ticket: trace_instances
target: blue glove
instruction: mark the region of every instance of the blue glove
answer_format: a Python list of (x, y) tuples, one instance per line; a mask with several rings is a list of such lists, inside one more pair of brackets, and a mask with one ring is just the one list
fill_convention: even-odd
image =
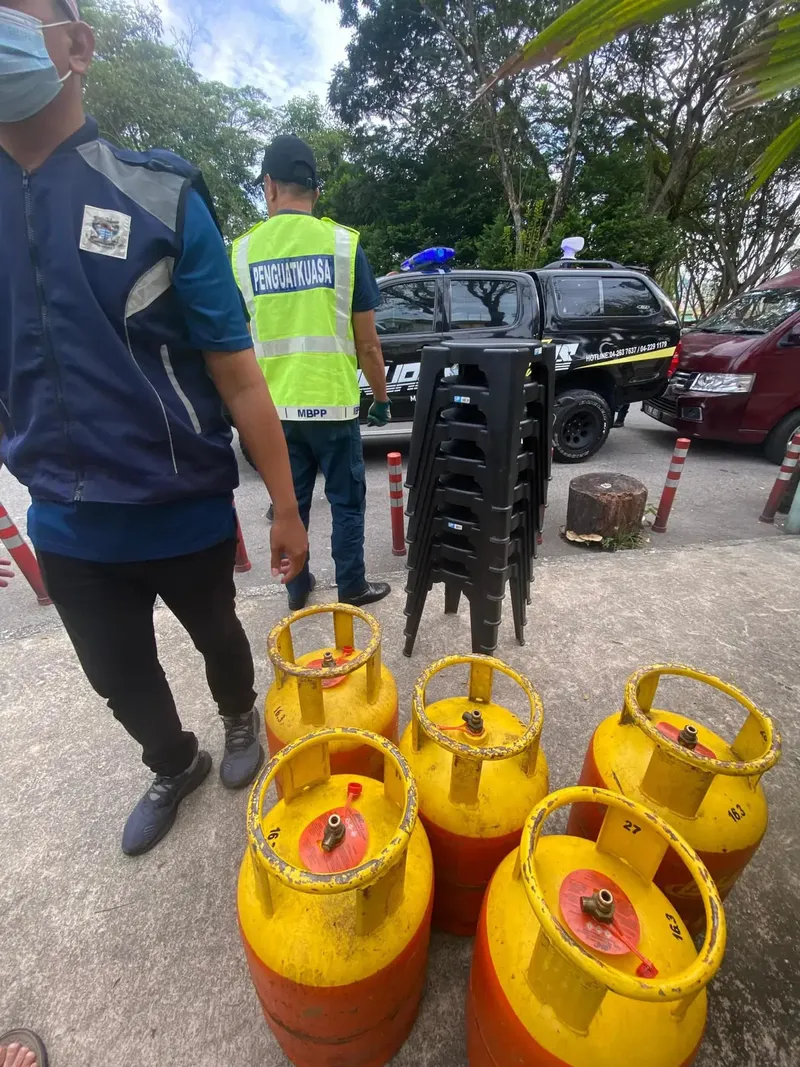
[(391, 403), (388, 399), (387, 401), (375, 401), (369, 409), (367, 422), (368, 426), (372, 426), (379, 427), (386, 426), (391, 419)]

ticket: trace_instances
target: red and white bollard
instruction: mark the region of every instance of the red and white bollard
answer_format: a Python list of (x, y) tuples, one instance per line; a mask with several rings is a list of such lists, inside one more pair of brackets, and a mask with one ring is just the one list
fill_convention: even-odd
[(395, 556), (405, 556), (407, 552), (405, 540), (404, 501), (402, 458), (400, 452), (391, 452), (387, 456), (389, 475), (389, 490), (391, 509), (392, 551)]
[(765, 523), (773, 523), (776, 512), (788, 488), (788, 483), (791, 479), (800, 458), (800, 433), (795, 433), (790, 442), (775, 483), (771, 491), (763, 511), (758, 520)]
[(252, 564), (249, 559), (241, 528), (237, 515), (237, 546), (234, 573), (244, 573), (252, 569)]
[(0, 503), (0, 547), (8, 550), (17, 566), (33, 590), (41, 607), (53, 604), (46, 591), (38, 563), (33, 553), (18, 531), (4, 507)]
[(665, 532), (667, 528), (667, 522), (672, 508), (685, 461), (691, 442), (689, 438), (678, 438), (676, 443), (656, 517), (652, 527), (653, 532)]

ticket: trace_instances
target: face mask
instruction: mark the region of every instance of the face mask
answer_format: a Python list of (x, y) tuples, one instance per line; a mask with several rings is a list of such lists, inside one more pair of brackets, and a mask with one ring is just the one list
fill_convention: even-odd
[(57, 96), (71, 71), (61, 79), (48, 53), (43, 34), (45, 28), (69, 25), (69, 20), (44, 25), (37, 18), (0, 6), (0, 124), (22, 121), (38, 113)]

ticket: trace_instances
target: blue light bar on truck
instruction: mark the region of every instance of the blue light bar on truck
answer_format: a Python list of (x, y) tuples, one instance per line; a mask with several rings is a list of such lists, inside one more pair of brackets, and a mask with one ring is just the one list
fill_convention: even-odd
[(444, 247), (433, 247), (420, 252), (403, 262), (401, 266), (401, 271), (432, 270), (444, 267), (455, 255), (455, 249)]

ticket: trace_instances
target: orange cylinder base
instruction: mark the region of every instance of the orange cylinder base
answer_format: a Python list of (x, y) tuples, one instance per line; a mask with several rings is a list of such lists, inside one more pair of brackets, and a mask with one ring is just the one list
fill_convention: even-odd
[[(384, 774), (384, 757), (375, 749), (366, 745), (358, 745), (346, 751), (331, 753), (331, 775), (360, 775), (382, 781)], [(273, 732), (267, 724), (266, 733), (270, 758), (274, 757), (288, 742), (284, 741)], [(388, 729), (383, 735), (396, 744), (398, 743), (399, 721), (399, 709), (396, 709)], [(277, 780), (275, 784), (279, 796), (281, 796), (280, 784)]]
[(476, 838), (457, 835), (436, 825), (420, 811), (420, 818), (428, 835), (434, 862), (435, 890), (433, 913), (433, 925), (442, 931), (460, 936), (473, 936), (477, 928), (482, 904), (488, 884), (496, 868), (509, 853), (519, 846), (522, 830), (497, 838)]
[[(668, 849), (654, 880), (656, 885), (663, 891), (693, 936), (703, 931), (705, 924), (705, 913), (699, 892), (688, 870), (672, 849)], [(715, 853), (697, 850), (697, 854), (709, 870), (723, 902), (757, 850), (759, 843), (749, 849)], [(597, 840), (606, 810), (604, 806), (597, 804), (582, 803), (573, 805), (567, 827), (567, 834), (593, 840)], [(579, 784), (620, 792), (615, 783), (605, 781), (594, 758), (593, 738), (588, 748)], [(668, 820), (668, 813), (663, 814)]]
[(239, 926), (251, 975), (268, 1025), (286, 1055), (296, 1067), (384, 1067), (403, 1045), (414, 1025), (425, 983), (432, 908), (432, 896), (423, 921), (403, 952), (391, 963), (371, 977), (347, 986), (332, 987), (300, 985), (267, 968), (252, 950)]
[[(504, 991), (492, 961), (486, 925), (486, 916), (484, 908), (479, 922), (468, 989), (466, 1008), (467, 1049), (469, 1067), (581, 1067), (555, 1056), (537, 1042), (516, 1014)], [(700, 1047), (699, 1042), (693, 1053), (680, 1067), (689, 1067), (695, 1063)]]
[(568, 1063), (552, 1055), (535, 1040), (516, 1014), (504, 991), (491, 959), (484, 908), (479, 921), (469, 982), (466, 1011), (468, 1063), (470, 1067), (572, 1067)]

